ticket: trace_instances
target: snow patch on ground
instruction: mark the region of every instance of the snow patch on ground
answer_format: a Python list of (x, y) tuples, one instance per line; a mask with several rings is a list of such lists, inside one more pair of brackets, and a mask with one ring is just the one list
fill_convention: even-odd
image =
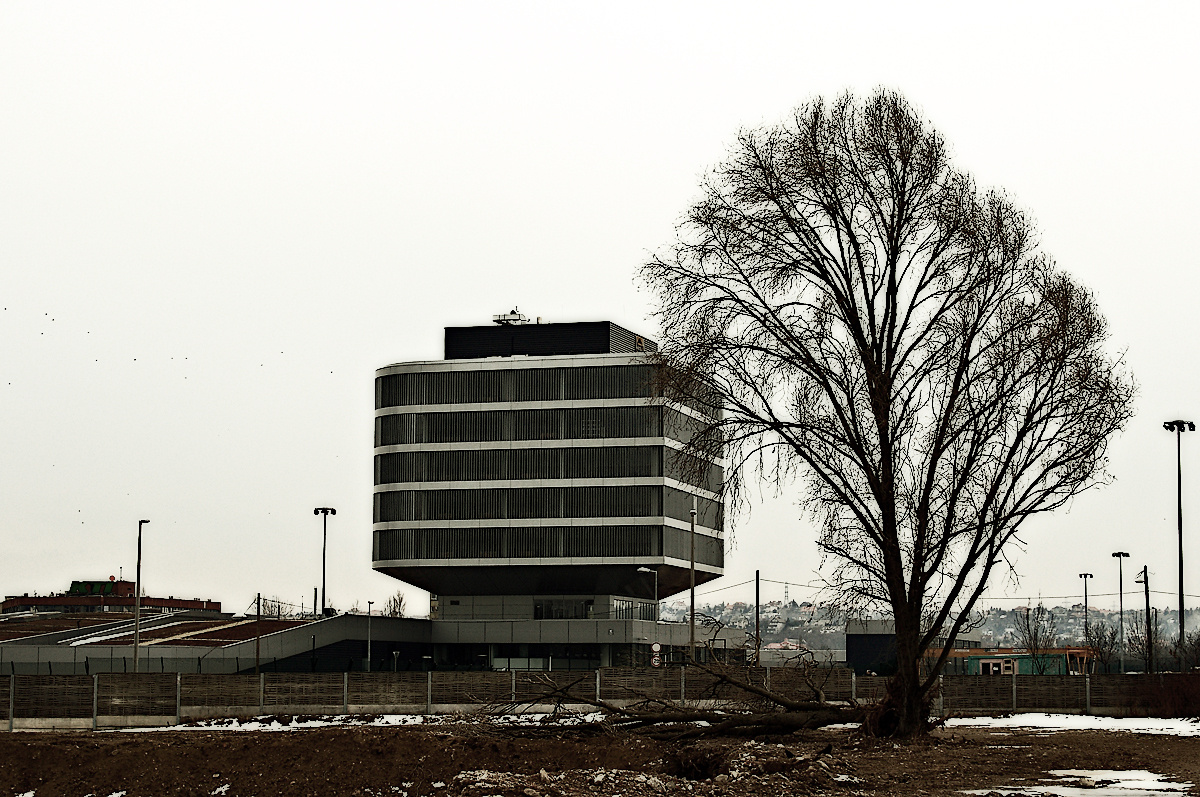
[(1200, 718), (1171, 719), (1102, 717), (1081, 715), (1029, 713), (998, 717), (952, 718), (946, 722), (946, 728), (963, 727), (977, 727), (1003, 729), (1020, 728), (1044, 729), (1048, 731), (1093, 730), (1183, 736), (1200, 736)]
[(357, 715), (266, 715), (249, 718), (222, 718), (196, 721), (179, 725), (151, 727), (112, 729), (103, 732), (142, 733), (169, 731), (213, 731), (283, 732), (331, 727), (364, 726), (377, 727), (474, 723), (485, 723), (493, 725), (534, 727), (543, 726), (559, 727), (584, 725), (600, 722), (604, 717), (599, 711), (583, 714), (578, 714), (430, 715), (407, 714)]
[(1193, 784), (1189, 782), (1178, 783), (1165, 781), (1161, 775), (1141, 770), (1051, 770), (1048, 774), (1054, 777), (1043, 779), (1045, 785), (1031, 785), (1016, 789), (984, 789), (963, 791), (964, 794), (981, 795), (993, 794), (1010, 795), (1042, 794), (1057, 797), (1177, 797), (1191, 789)]

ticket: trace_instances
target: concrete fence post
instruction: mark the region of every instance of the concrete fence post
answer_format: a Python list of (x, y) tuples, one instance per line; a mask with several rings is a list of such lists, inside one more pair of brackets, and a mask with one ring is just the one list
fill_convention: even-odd
[(686, 666), (680, 666), (680, 699), (681, 703), (686, 702)]
[(427, 671), (426, 697), (427, 699), (426, 714), (432, 714), (432, 671)]
[(182, 724), (181, 703), (182, 691), (181, 687), (182, 679), (180, 672), (176, 672), (176, 698), (175, 702), (176, 712), (176, 725)]
[(93, 689), (92, 712), (92, 730), (97, 730), (98, 705), (98, 675), (93, 675)]
[(1085, 672), (1084, 676), (1085, 682), (1085, 707), (1084, 711), (1085, 715), (1091, 715), (1091, 701), (1090, 678), (1090, 673)]
[(349, 688), (348, 684), (349, 678), (349, 671), (343, 673), (343, 708), (345, 713), (349, 715)]
[(1012, 709), (1015, 713), (1017, 709), (1017, 674), (1015, 666), (1012, 678)]
[(850, 695), (852, 703), (857, 703), (856, 684), (856, 672), (851, 669), (850, 676)]
[(265, 672), (260, 672), (259, 676), (258, 693), (258, 706), (260, 715), (265, 712)]
[(765, 666), (764, 671), (764, 688), (769, 691), (771, 690), (771, 668)]
[(16, 677), (14, 673), (10, 675), (8, 714), (9, 712), (9, 731), (12, 732), (15, 730), (15, 705), (16, 683)]
[(597, 703), (601, 700), (601, 670), (597, 669), (595, 672), (595, 699)]
[(938, 695), (936, 705), (937, 713), (939, 717), (946, 717), (944, 697), (944, 676), (939, 673), (938, 680)]
[(516, 684), (516, 671), (510, 671), (510, 685), (511, 701), (514, 705), (516, 702), (517, 689)]

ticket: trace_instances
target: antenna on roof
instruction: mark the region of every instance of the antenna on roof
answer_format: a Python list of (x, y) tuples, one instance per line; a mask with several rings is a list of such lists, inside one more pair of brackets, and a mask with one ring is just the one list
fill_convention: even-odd
[(529, 318), (520, 312), (516, 307), (509, 313), (493, 316), (493, 322), (499, 325), (517, 325), (529, 323)]

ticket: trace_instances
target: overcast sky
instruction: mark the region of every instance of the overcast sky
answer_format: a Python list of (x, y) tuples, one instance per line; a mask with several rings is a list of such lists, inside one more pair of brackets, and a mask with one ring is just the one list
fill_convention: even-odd
[[(328, 595), (338, 608), (384, 602), (402, 584), (371, 570), (373, 370), (393, 362), (440, 358), (443, 326), (482, 323), (514, 307), (549, 321), (609, 320), (654, 337), (653, 298), (636, 284), (639, 265), (668, 244), (706, 169), (720, 161), (740, 128), (776, 122), (807, 98), (886, 86), (901, 90), (948, 137), (957, 165), (1007, 193), (1036, 218), (1046, 252), (1093, 290), (1140, 389), (1136, 416), (1110, 450), (1115, 484), (1079, 497), (1065, 510), (1028, 526), (1018, 583), (998, 582), (988, 595), (998, 606), (1081, 594), (1080, 572), (1092, 572), (1093, 605), (1116, 607), (1117, 566), (1110, 552), (1125, 549), (1127, 603), (1140, 606), (1133, 570), (1148, 565), (1157, 606), (1176, 606), (1175, 442), (1162, 421), (1200, 418), (1194, 242), (1200, 211), (1198, 6), (1190, 3), (745, 3), (69, 3), (5, 1), (0, 9), (0, 594), (60, 592), (73, 579), (133, 578), (138, 520), (147, 517), (143, 578), (149, 594), (220, 599), (228, 611), (243, 612), (258, 592), (309, 606), (320, 579), (321, 524), (312, 507), (331, 506)], [(702, 589), (702, 600), (751, 599), (753, 571), (762, 569), (764, 599), (809, 598), (818, 566), (813, 532), (786, 488), (742, 517), (727, 548), (727, 577)], [(1187, 592), (1200, 599), (1200, 434), (1183, 440)], [(427, 595), (405, 586), (414, 613), (427, 612)]]

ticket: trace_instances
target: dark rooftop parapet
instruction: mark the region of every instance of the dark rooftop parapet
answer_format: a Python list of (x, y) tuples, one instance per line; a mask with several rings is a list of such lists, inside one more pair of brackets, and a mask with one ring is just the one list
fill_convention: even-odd
[(445, 328), (445, 359), (450, 360), (522, 355), (537, 356), (653, 352), (658, 350), (655, 342), (608, 321), (590, 322), (535, 324), (527, 323)]

